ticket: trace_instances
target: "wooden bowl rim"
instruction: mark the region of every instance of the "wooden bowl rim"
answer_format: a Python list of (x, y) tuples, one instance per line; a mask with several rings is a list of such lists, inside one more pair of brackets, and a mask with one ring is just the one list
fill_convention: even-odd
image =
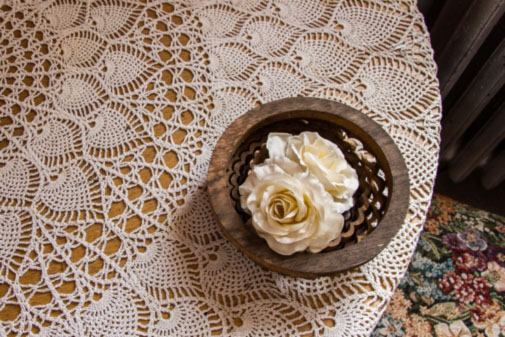
[[(208, 171), (208, 188), (212, 209), (220, 230), (231, 243), (255, 262), (269, 270), (290, 276), (310, 278), (330, 275), (356, 267), (370, 260), (381, 252), (396, 234), (404, 222), (409, 203), (409, 182), (408, 171), (402, 155), (393, 140), (381, 126), (363, 113), (346, 105), (326, 99), (297, 97), (283, 99), (267, 103), (249, 111), (237, 119), (227, 128), (218, 141), (212, 156)], [(265, 240), (257, 236), (253, 238), (235, 209), (233, 202), (228, 192), (229, 163), (238, 146), (256, 130), (264, 125), (291, 118), (305, 118), (331, 121), (345, 130), (350, 128), (351, 132), (370, 147), (377, 158), (385, 167), (386, 179), (391, 197), (385, 213), (376, 228), (362, 241), (338, 250), (314, 254), (303, 252), (288, 256), (283, 256), (270, 249)]]

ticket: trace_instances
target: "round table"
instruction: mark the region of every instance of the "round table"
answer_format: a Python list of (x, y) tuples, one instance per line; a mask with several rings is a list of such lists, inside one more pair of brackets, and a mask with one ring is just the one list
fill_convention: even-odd
[[(372, 331), (405, 271), (416, 244), (431, 197), (438, 160), (441, 108), (436, 68), (427, 30), (414, 0), (254, 1), (185, 1), (170, 3), (117, 0), (80, 1), (68, 0), (47, 1), (7, 1), (0, 9), (0, 280), (0, 335), (85, 336), (366, 336)], [(295, 96), (321, 97), (344, 103), (375, 119), (397, 143), (408, 167), (411, 186), (409, 212), (399, 233), (379, 255), (361, 267), (334, 276), (309, 280), (288, 277), (264, 270), (250, 261), (222, 237), (213, 217), (206, 188), (207, 169), (214, 145), (227, 126), (241, 114), (268, 101)]]

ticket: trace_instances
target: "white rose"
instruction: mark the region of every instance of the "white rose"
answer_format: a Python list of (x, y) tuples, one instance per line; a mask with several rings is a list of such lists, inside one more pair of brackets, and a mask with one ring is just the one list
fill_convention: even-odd
[(275, 160), (278, 158), (286, 157), (302, 166), (318, 178), (328, 192), (333, 196), (334, 200), (338, 205), (338, 211), (342, 213), (353, 207), (353, 195), (359, 186), (359, 182), (356, 172), (347, 162), (341, 150), (333, 143), (323, 138), (316, 132), (303, 132), (295, 136), (285, 133), (269, 133), (266, 146), (269, 153), (269, 157)]
[(313, 253), (319, 252), (331, 244), (338, 244), (343, 226), (344, 220), (330, 194), (326, 192), (323, 186), (317, 178), (295, 163), (285, 158), (279, 158), (275, 160), (267, 159), (264, 164), (254, 166), (250, 172), (245, 182), (239, 187), (242, 208), (252, 214), (252, 225), (260, 236), (266, 240), (270, 248), (282, 255), (290, 255), (296, 252), (307, 250)]

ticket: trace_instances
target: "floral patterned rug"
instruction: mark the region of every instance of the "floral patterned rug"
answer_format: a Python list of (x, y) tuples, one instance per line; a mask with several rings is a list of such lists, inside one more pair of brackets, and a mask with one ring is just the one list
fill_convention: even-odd
[(494, 337), (505, 336), (505, 218), (459, 203), (442, 195), (435, 195), (418, 245), (409, 269), (372, 336), (423, 336), (454, 337), (481, 336)]

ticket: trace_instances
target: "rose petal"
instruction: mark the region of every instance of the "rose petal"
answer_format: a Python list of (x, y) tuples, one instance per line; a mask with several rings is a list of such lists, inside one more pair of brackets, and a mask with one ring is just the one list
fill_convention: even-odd
[(266, 145), (270, 158), (285, 157), (285, 150), (288, 140), (291, 135), (287, 133), (269, 133), (267, 140)]

